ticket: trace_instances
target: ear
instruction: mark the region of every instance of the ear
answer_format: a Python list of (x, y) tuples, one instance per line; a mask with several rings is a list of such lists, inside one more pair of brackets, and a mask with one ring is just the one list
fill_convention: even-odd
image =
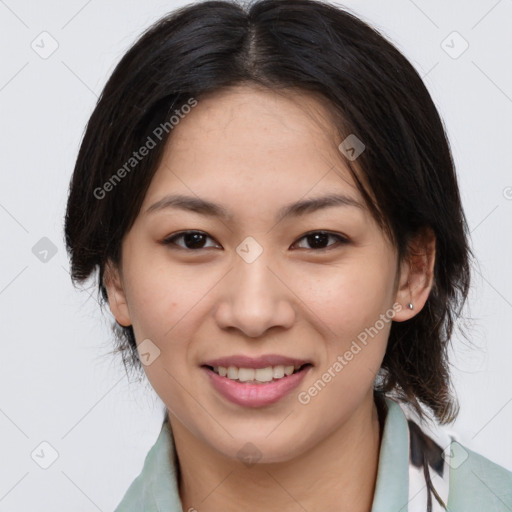
[[(393, 319), (395, 321), (404, 321), (413, 317), (421, 311), (427, 300), (433, 285), (436, 244), (435, 235), (431, 228), (427, 227), (418, 232), (408, 244), (408, 252), (400, 266), (399, 282), (397, 287), (395, 301), (401, 305), (402, 309), (396, 313)], [(413, 304), (413, 309), (409, 309), (409, 304)]]
[(131, 321), (127, 301), (120, 269), (109, 260), (105, 265), (105, 268), (103, 278), (103, 284), (107, 291), (109, 306), (112, 313), (120, 325), (125, 326), (131, 326)]

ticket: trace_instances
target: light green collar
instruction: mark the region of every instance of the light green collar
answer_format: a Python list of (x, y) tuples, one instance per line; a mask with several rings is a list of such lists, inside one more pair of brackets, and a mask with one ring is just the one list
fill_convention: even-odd
[(371, 512), (387, 512), (391, 511), (402, 512), (407, 511), (409, 484), (409, 430), (406, 417), (398, 403), (386, 397), (385, 399), (388, 410), (384, 424), (380, 450), (376, 487)]

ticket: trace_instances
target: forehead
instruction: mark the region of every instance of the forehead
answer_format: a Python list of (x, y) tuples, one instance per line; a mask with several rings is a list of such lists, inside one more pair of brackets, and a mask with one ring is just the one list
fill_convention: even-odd
[(200, 98), (196, 107), (189, 113), (181, 117), (180, 122), (172, 129), (166, 150), (174, 154), (189, 152), (193, 147), (196, 153), (207, 150), (212, 161), (214, 156), (232, 160), (241, 157), (245, 162), (249, 157), (252, 164), (272, 154), (274, 156), (291, 150), (301, 153), (318, 153), (318, 156), (333, 157), (340, 161), (337, 145), (339, 136), (331, 114), (325, 104), (317, 96), (303, 91), (279, 90), (271, 90), (257, 86), (239, 85), (208, 94)]
[(196, 106), (180, 119), (171, 132), (159, 167), (148, 192), (153, 200), (159, 191), (173, 186), (202, 196), (209, 193), (240, 194), (250, 187), (254, 193), (253, 199), (272, 199), (268, 192), (278, 190), (296, 200), (311, 191), (352, 192), (353, 197), (359, 197), (357, 189), (338, 148), (341, 139), (328, 106), (318, 96), (301, 91), (275, 91), (253, 86), (242, 85), (224, 89), (200, 98)]

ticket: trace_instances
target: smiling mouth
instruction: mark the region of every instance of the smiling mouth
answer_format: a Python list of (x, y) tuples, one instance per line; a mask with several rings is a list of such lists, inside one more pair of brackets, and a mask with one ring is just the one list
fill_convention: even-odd
[(301, 372), (312, 365), (311, 363), (305, 363), (301, 365), (279, 365), (267, 366), (263, 368), (248, 368), (229, 366), (228, 367), (203, 365), (203, 367), (207, 368), (218, 375), (239, 383), (256, 384), (265, 384), (278, 381), (285, 379), (291, 375)]

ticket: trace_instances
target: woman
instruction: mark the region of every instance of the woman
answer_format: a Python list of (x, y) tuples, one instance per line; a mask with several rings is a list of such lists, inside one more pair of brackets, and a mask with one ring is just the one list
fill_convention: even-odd
[[(197, 510), (304, 510), (369, 511), (506, 510), (512, 507), (512, 473), (453, 441), (435, 441), (424, 432), (429, 415), (443, 425), (456, 418), (457, 404), (452, 392), (446, 354), (454, 323), (466, 299), (470, 283), (468, 233), (449, 147), (438, 113), (422, 81), (408, 61), (377, 32), (347, 12), (329, 4), (310, 0), (263, 0), (246, 7), (230, 2), (204, 2), (181, 8), (152, 26), (124, 56), (106, 85), (84, 135), (70, 187), (65, 230), (74, 281), (82, 282), (99, 269), (99, 291), (114, 315), (119, 347), (126, 365), (143, 371), (167, 408), (161, 434), (116, 511)], [(408, 420), (399, 403), (417, 412), (418, 423)]]

